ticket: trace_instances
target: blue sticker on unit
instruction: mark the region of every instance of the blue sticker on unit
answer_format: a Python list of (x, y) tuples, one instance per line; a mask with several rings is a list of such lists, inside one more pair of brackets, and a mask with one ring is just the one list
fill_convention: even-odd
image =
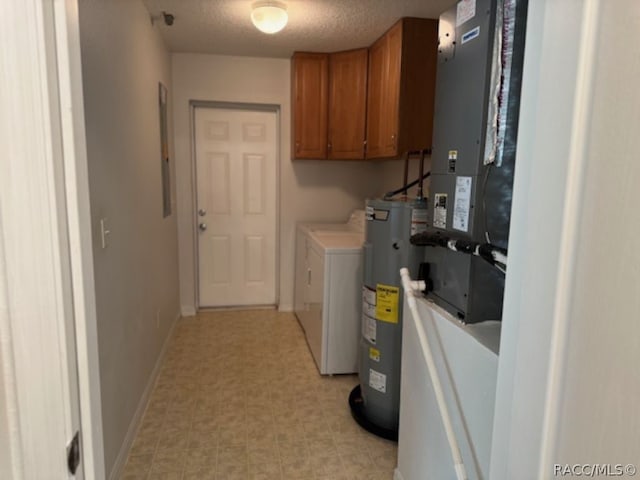
[(465, 44), (465, 43), (474, 39), (478, 37), (480, 32), (480, 26), (478, 26), (473, 29), (469, 31), (462, 35), (461, 44)]

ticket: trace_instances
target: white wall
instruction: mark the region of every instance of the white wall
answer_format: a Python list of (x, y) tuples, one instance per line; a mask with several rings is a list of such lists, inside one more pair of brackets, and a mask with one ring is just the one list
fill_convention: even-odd
[(638, 183), (640, 179), (640, 163), (636, 160), (640, 147), (640, 96), (638, 89), (640, 62), (637, 47), (640, 43), (640, 8), (635, 0), (618, 2), (599, 1), (598, 34), (594, 52), (595, 66), (590, 124), (587, 132), (586, 167), (579, 228), (573, 292), (564, 355), (564, 373), (560, 381), (560, 400), (553, 462), (559, 463), (633, 463), (640, 469), (640, 377), (638, 369), (640, 364), (640, 254), (637, 245), (640, 234), (640, 216), (638, 212)]
[(346, 221), (351, 210), (362, 207), (367, 196), (374, 196), (381, 191), (378, 165), (374, 162), (304, 161), (291, 161), (290, 154), (291, 122), (290, 63), (289, 59), (276, 59), (190, 54), (174, 54), (172, 58), (173, 71), (175, 142), (177, 173), (179, 238), (180, 252), (180, 294), (183, 313), (193, 311), (195, 307), (195, 286), (194, 215), (192, 177), (191, 134), (189, 102), (193, 100), (243, 103), (274, 104), (280, 106), (279, 216), (279, 270), (279, 307), (283, 310), (291, 310), (293, 305), (294, 247), (295, 223), (301, 221)]
[(497, 349), (500, 327), (498, 322), (485, 322), (473, 325), (461, 325), (458, 320), (436, 305), (423, 299), (417, 299), (418, 320), (414, 320), (405, 295), (403, 315), (401, 392), (397, 478), (403, 480), (451, 480), (457, 478), (452, 455), (429, 369), (426, 362), (426, 354), (419, 340), (417, 324), (421, 325), (433, 357), (434, 367), (441, 385), (443, 398), (449, 414), (451, 425), (469, 480), (488, 480), (498, 361)]
[[(179, 312), (176, 213), (166, 219), (162, 218), (158, 82), (163, 82), (172, 94), (170, 58), (158, 33), (151, 25), (148, 12), (140, 1), (116, 1), (110, 2), (86, 0), (79, 2), (82, 60), (95, 274), (100, 371), (104, 432), (105, 462), (108, 475), (115, 464), (169, 332)], [(100, 218), (108, 218), (109, 246), (103, 250), (100, 245), (99, 224)]]
[[(404, 156), (403, 158), (381, 161), (375, 165), (376, 175), (380, 182), (379, 193), (382, 194), (396, 190), (401, 187), (403, 183), (404, 166)], [(411, 182), (419, 177), (419, 159), (412, 156), (409, 163), (408, 174), (408, 181)], [(423, 183), (423, 196), (427, 197), (430, 186), (430, 179), (428, 176)], [(426, 155), (423, 170), (425, 173), (431, 170), (431, 157)], [(417, 194), (418, 186), (416, 185), (408, 190), (408, 195), (414, 198)]]
[(640, 257), (634, 244), (640, 230), (636, 193), (640, 169), (634, 156), (640, 147), (637, 127), (640, 122), (640, 97), (637, 86), (640, 64), (636, 49), (640, 39), (640, 12), (635, 1), (610, 2), (598, 0), (573, 1), (550, 0), (530, 2), (509, 256), (503, 320), (492, 453), (491, 480), (553, 477), (553, 463), (638, 463), (640, 377), (637, 373), (640, 359), (639, 287)]

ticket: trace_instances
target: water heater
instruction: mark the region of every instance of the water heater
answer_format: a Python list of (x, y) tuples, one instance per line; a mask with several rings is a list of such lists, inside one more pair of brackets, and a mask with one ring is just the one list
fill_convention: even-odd
[(364, 428), (384, 438), (397, 439), (399, 417), (403, 295), (399, 270), (402, 266), (409, 268), (412, 275), (417, 275), (417, 270), (424, 253), (424, 248), (415, 246), (410, 243), (411, 236), (424, 230), (426, 223), (426, 200), (368, 200), (366, 204), (366, 227), (365, 231), (362, 297), (361, 335), (359, 349), (359, 385), (352, 392), (349, 400), (354, 418)]

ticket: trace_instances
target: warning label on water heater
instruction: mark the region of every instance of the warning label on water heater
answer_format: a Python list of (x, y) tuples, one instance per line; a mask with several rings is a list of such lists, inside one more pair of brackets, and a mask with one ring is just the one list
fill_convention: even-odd
[(456, 178), (456, 184), (453, 221), (453, 228), (457, 230), (467, 232), (469, 227), (469, 218), (471, 198), (472, 178), (465, 176), (460, 176)]
[(369, 386), (374, 389), (382, 393), (386, 393), (386, 375), (376, 371), (372, 369), (369, 369)]
[(363, 286), (362, 290), (363, 296), (363, 302), (367, 303), (371, 305), (375, 306), (376, 302), (376, 291), (366, 286)]
[(364, 301), (362, 307), (363, 305), (363, 313), (368, 316), (372, 318), (375, 318), (376, 314), (376, 308), (375, 304), (371, 304), (365, 301)]
[(381, 284), (377, 284), (376, 289), (376, 296), (377, 300), (376, 305), (376, 317), (378, 320), (390, 323), (398, 323), (399, 287), (392, 286)]
[(370, 317), (363, 313), (362, 318), (362, 335), (364, 339), (375, 345), (376, 343), (377, 329), (376, 320)]

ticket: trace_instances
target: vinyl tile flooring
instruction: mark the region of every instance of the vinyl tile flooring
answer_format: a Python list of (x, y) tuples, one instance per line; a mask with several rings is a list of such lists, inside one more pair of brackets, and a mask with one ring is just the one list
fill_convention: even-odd
[(392, 480), (397, 456), (397, 444), (374, 436), (360, 428), (351, 417), (348, 402), (348, 394), (357, 383), (356, 375), (320, 376), (307, 346), (303, 332), (294, 315), (273, 310), (207, 312), (179, 320), (174, 330), (165, 360), (125, 466), (122, 480), (141, 480)]

